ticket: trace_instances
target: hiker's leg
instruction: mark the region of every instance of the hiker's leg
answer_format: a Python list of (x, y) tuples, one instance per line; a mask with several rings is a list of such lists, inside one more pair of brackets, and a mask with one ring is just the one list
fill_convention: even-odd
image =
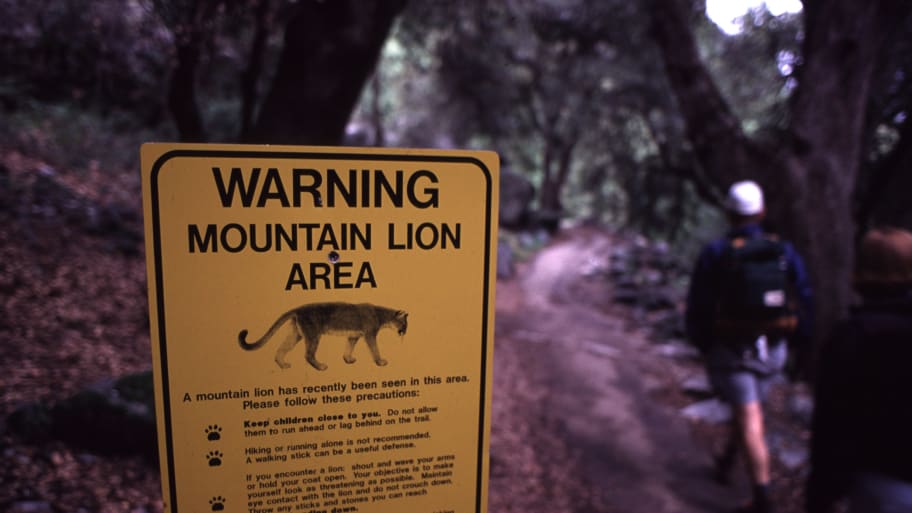
[(763, 390), (761, 386), (763, 379), (751, 372), (738, 372), (731, 374), (730, 381), (732, 393), (730, 402), (740, 444), (743, 448), (749, 476), (752, 483), (752, 501), (741, 510), (759, 513), (771, 511), (769, 492), (770, 474), (770, 460), (765, 438), (764, 419), (762, 407)]
[(749, 474), (754, 485), (768, 485), (770, 478), (770, 460), (765, 438), (763, 413), (760, 401), (753, 401), (748, 403), (736, 406), (736, 416), (742, 445), (745, 449)]
[(715, 367), (708, 365), (706, 370), (711, 386), (720, 399), (732, 407), (732, 418), (726, 431), (721, 451), (713, 455), (713, 479), (722, 484), (731, 484), (731, 472), (736, 461), (739, 449), (742, 445), (742, 438), (737, 417), (734, 410), (741, 401), (745, 394), (744, 387), (749, 385), (750, 377), (747, 373), (735, 372), (731, 368), (723, 366)]
[(781, 379), (780, 371), (784, 368), (787, 357), (787, 346), (784, 340), (777, 340), (770, 347), (767, 363), (770, 372), (761, 374), (749, 373), (743, 376), (741, 382), (742, 386), (741, 403), (736, 408), (736, 418), (739, 425), (742, 443), (747, 457), (750, 476), (755, 487), (760, 486), (766, 487), (770, 481), (770, 458), (765, 436), (764, 412), (762, 406), (768, 395), (772, 386)]

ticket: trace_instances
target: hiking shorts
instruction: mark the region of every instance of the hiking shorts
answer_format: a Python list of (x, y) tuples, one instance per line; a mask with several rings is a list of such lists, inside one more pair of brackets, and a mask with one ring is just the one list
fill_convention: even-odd
[(754, 402), (764, 402), (772, 385), (782, 380), (782, 374), (787, 358), (787, 344), (782, 340), (770, 346), (766, 359), (761, 362), (756, 359), (756, 355), (739, 355), (726, 348), (713, 348), (707, 358), (707, 372), (712, 387), (722, 400), (733, 405), (742, 405)]

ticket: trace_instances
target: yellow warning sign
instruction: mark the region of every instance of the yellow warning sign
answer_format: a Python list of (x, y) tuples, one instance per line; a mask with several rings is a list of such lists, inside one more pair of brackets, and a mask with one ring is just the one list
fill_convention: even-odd
[(147, 144), (141, 150), (152, 343), (163, 489), (166, 508), (172, 512), (216, 511), (253, 513), (486, 512), (491, 392), (498, 160), (492, 152), (275, 146)]

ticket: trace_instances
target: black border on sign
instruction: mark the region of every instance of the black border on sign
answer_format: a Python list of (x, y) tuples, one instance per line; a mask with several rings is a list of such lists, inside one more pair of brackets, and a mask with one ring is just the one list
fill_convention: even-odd
[(483, 172), (485, 180), (485, 225), (481, 341), (481, 384), (479, 398), (478, 445), (476, 475), (476, 513), (482, 513), (483, 470), (485, 438), (484, 434), (485, 420), (487, 361), (489, 310), (488, 299), (490, 295), (489, 284), (491, 265), (492, 178), (489, 170), (481, 160), (470, 156), (403, 154), (369, 154), (354, 152), (287, 151), (245, 150), (210, 150), (178, 149), (165, 152), (154, 161), (150, 175), (150, 187), (152, 218), (152, 229), (158, 318), (159, 348), (161, 366), (162, 398), (164, 417), (166, 451), (170, 496), (170, 512), (178, 513), (173, 444), (167, 350), (160, 228), (158, 176), (164, 164), (173, 158), (248, 158), (338, 160), (458, 163), (475, 165)]

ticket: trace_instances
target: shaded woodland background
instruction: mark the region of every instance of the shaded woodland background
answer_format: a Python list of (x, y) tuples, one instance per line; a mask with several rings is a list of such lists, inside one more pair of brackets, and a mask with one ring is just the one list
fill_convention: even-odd
[[(505, 242), (518, 256), (561, 227), (586, 223), (637, 234), (664, 245), (684, 263), (725, 224), (718, 206), (729, 183), (746, 177), (759, 181), (767, 191), (772, 229), (795, 242), (809, 264), (817, 298), (818, 339), (846, 312), (853, 299), (850, 281), (855, 242), (868, 226), (889, 224), (912, 228), (912, 212), (905, 197), (912, 188), (912, 4), (903, 0), (804, 0), (802, 13), (775, 17), (761, 8), (747, 14), (738, 35), (725, 35), (707, 17), (701, 0), (531, 0), (527, 1), (283, 0), (0, 0), (0, 198), (0, 214), (15, 228), (1, 234), (5, 261), (0, 261), (1, 327), (17, 336), (5, 341), (8, 359), (25, 351), (17, 346), (47, 336), (62, 337), (84, 326), (66, 309), (27, 329), (11, 329), (29, 298), (24, 283), (40, 283), (46, 306), (56, 309), (78, 281), (82, 300), (129, 291), (136, 301), (108, 306), (94, 336), (120, 340), (146, 328), (143, 290), (135, 290), (143, 272), (138, 236), (139, 144), (148, 141), (184, 141), (360, 145), (493, 149), (501, 155), (505, 170), (501, 219)], [(146, 361), (74, 354), (66, 356), (73, 367), (53, 370), (60, 391), (75, 392), (79, 366), (98, 365), (111, 372), (141, 370)], [(110, 267), (60, 269), (49, 255), (63, 247), (78, 247), (110, 255)], [(16, 389), (7, 375), (5, 400), (20, 401), (34, 391)], [(120, 261), (128, 262), (125, 276), (106, 275), (103, 269), (120, 269)], [(85, 233), (106, 234), (104, 242), (86, 237)]]
[[(702, 1), (651, 0), (639, 2), (574, 0), (517, 2), (391, 1), (173, 0), (3, 1), (0, 28), (0, 100), (4, 109), (3, 139), (23, 151), (50, 153), (79, 167), (113, 157), (135, 164), (135, 144), (143, 140), (347, 144), (496, 149), (519, 179), (510, 189), (533, 197), (529, 209), (507, 223), (555, 227), (564, 221), (585, 219), (631, 229), (689, 251), (717, 227), (720, 194), (734, 180), (753, 177), (768, 189), (770, 220), (776, 231), (794, 240), (810, 263), (822, 334), (849, 306), (854, 241), (869, 224), (912, 224), (903, 196), (911, 186), (908, 108), (912, 95), (912, 21), (909, 2), (889, 0), (870, 2), (806, 0), (802, 13), (774, 17), (762, 8), (747, 14), (740, 34), (728, 37), (706, 18)], [(104, 157), (94, 158), (85, 138), (93, 138)]]

